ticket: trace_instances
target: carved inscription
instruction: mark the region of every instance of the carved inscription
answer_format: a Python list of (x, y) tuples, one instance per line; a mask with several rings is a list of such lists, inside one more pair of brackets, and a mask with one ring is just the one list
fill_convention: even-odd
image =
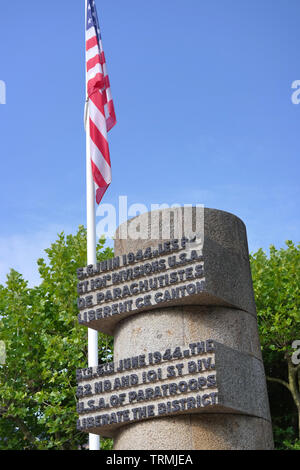
[(116, 315), (126, 315), (165, 306), (169, 304), (184, 304), (189, 297), (201, 294), (205, 288), (204, 265), (202, 251), (197, 244), (195, 238), (191, 240), (184, 238), (180, 240), (172, 240), (159, 245), (157, 249), (150, 248), (118, 257), (93, 265), (78, 270), (78, 307), (80, 312), (78, 316), (79, 323), (92, 327)]
[(116, 363), (104, 364), (94, 368), (81, 369), (77, 371), (78, 386), (77, 391), (78, 402), (77, 406), (79, 417), (77, 424), (78, 430), (89, 432), (92, 430), (100, 433), (107, 432), (109, 436), (114, 429), (127, 423), (152, 418), (181, 413), (191, 413), (218, 404), (218, 397), (217, 380), (215, 366), (215, 349), (213, 340), (206, 340), (180, 347), (158, 351), (123, 359)]

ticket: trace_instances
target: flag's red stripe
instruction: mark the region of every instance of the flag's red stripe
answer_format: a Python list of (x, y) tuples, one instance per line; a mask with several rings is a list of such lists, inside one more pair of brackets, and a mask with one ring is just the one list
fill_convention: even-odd
[(107, 98), (106, 89), (104, 89), (106, 88), (102, 89), (102, 97), (103, 105), (106, 105), (108, 101)]
[(102, 51), (100, 55), (101, 63), (102, 65), (106, 63), (105, 56), (104, 52)]
[(88, 71), (93, 68), (96, 64), (101, 64), (100, 58), (99, 54), (98, 54), (93, 57), (93, 58), (88, 61), (87, 62), (87, 71)]
[(90, 118), (90, 135), (91, 139), (100, 151), (109, 166), (111, 166), (109, 148), (107, 140), (104, 137), (98, 129), (92, 120)]
[(102, 93), (99, 91), (97, 91), (90, 96), (90, 99), (100, 112), (105, 116), (103, 98)]
[(95, 182), (99, 187), (106, 188), (108, 185), (102, 176), (98, 168), (94, 163), (95, 162), (91, 161), (92, 166), (92, 170), (93, 176)]
[(108, 106), (109, 116), (107, 120), (107, 132), (109, 132), (115, 125), (117, 121), (116, 122), (116, 118), (113, 101), (112, 100), (108, 102)]
[(101, 74), (97, 74), (94, 78), (88, 81), (88, 87), (87, 85), (88, 91), (88, 96), (90, 96), (96, 91), (98, 91), (99, 87), (103, 85), (103, 75)]
[(98, 41), (96, 35), (95, 36), (86, 41), (86, 49), (87, 51), (93, 47), (97, 45), (98, 45)]
[(105, 188), (98, 188), (96, 192), (96, 200), (97, 204), (101, 204), (100, 203), (106, 191), (109, 186), (108, 184)]

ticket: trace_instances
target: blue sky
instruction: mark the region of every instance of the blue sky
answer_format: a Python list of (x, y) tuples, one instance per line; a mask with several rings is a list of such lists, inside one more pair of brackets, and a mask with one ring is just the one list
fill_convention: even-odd
[[(291, 104), (292, 83), (300, 77), (300, 58), (299, 0), (150, 0), (96, 0), (118, 122), (109, 137), (114, 181), (102, 201), (117, 205), (119, 195), (127, 195), (129, 205), (135, 203), (202, 204), (234, 213), (243, 219), (247, 226), (250, 251), (271, 245), (283, 246), (285, 240), (299, 241), (299, 203), (300, 105)], [(74, 232), (79, 224), (85, 224), (85, 136), (83, 126), (84, 82), (84, 0), (16, 1), (1, 3), (0, 28), (0, 77), (7, 85), (7, 105), (0, 105), (1, 204), (0, 209), (0, 282), (4, 282), (10, 266), (18, 269), (32, 284), (38, 281), (35, 261), (56, 237), (58, 231)]]

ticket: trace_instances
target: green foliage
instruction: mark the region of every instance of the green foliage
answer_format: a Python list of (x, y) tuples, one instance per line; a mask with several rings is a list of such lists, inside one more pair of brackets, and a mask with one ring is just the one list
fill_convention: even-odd
[[(48, 260), (38, 259), (41, 282), (38, 287), (30, 289), (20, 274), (13, 270), (8, 274), (6, 286), (0, 286), (0, 339), (6, 343), (6, 364), (0, 367), (0, 449), (77, 449), (84, 448), (87, 442), (87, 435), (76, 431), (76, 368), (87, 367), (87, 329), (79, 325), (77, 319), (77, 282), (76, 269), (86, 264), (86, 230), (81, 225), (76, 235), (65, 236), (63, 232), (46, 252)], [(99, 361), (106, 361), (112, 353), (112, 339), (104, 335), (99, 335)], [(113, 256), (112, 250), (104, 247), (105, 239), (100, 239), (97, 248), (97, 257), (99, 261)], [(109, 448), (112, 443), (103, 441), (103, 448)]]
[(261, 249), (251, 257), (251, 264), (254, 287), (262, 345), (265, 351), (291, 352), (291, 344), (295, 339), (299, 339), (300, 331), (300, 245), (296, 246), (290, 241), (286, 241), (287, 248), (278, 250), (273, 246), (270, 247), (270, 257)]
[(111, 439), (101, 439), (101, 450), (112, 450), (113, 448), (113, 440)]
[[(32, 289), (18, 272), (11, 270), (5, 286), (0, 286), (0, 341), (4, 341), (6, 349), (6, 364), (0, 366), (0, 449), (85, 449), (87, 442), (87, 435), (76, 431), (76, 387), (75, 372), (77, 367), (87, 367), (87, 329), (77, 324), (77, 284), (76, 269), (86, 264), (86, 230), (80, 226), (77, 234), (66, 236), (62, 233), (46, 252), (48, 258), (38, 260), (41, 284)], [(291, 344), (296, 339), (300, 339), (299, 291), (300, 287), (300, 246), (287, 241), (287, 249), (276, 250), (272, 245), (269, 256), (261, 250), (251, 256), (251, 264), (264, 362), (269, 379), (279, 380), (268, 384), (276, 448), (300, 450), (300, 442), (297, 438), (297, 396), (300, 380), (298, 368), (291, 369)], [(102, 363), (112, 358), (112, 341), (110, 337), (99, 335), (99, 358)], [(97, 249), (98, 261), (114, 256), (111, 249), (104, 249), (105, 240), (100, 240)], [(112, 449), (112, 441), (101, 439), (102, 449)], [(291, 378), (298, 376), (298, 389), (292, 393)]]
[(300, 450), (299, 446), (300, 442), (299, 440), (295, 439), (295, 429), (291, 426), (283, 427), (282, 422), (280, 422), (284, 420), (278, 419), (274, 421), (279, 421), (280, 425), (276, 425), (273, 420), (273, 429), (275, 445), (277, 450)]
[(278, 250), (271, 245), (269, 257), (262, 249), (250, 257), (253, 281), (258, 317), (259, 330), (263, 356), (268, 382), (268, 388), (276, 449), (283, 449), (297, 448), (299, 444), (297, 437), (297, 426), (299, 433), (300, 413), (300, 368), (293, 365), (291, 359), (292, 351), (292, 344), (294, 340), (300, 339), (300, 245), (295, 246), (292, 241), (286, 241), (286, 248)]
[(291, 441), (286, 440), (282, 443), (284, 444), (283, 450), (300, 450), (300, 440), (297, 440), (293, 442)]

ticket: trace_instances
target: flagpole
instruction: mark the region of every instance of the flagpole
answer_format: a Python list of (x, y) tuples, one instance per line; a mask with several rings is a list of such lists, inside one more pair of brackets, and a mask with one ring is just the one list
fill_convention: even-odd
[[(88, 107), (88, 103), (86, 101), (85, 118), (86, 140), (86, 196), (87, 218), (87, 265), (96, 264), (97, 260), (96, 255), (96, 228), (95, 205), (95, 186), (93, 178), (90, 154), (90, 140)], [(98, 366), (98, 332), (88, 328), (88, 367), (93, 367)], [(100, 450), (100, 436), (93, 434), (89, 434), (89, 450)], [(85, 29), (86, 27), (87, 0), (85, 0)]]

